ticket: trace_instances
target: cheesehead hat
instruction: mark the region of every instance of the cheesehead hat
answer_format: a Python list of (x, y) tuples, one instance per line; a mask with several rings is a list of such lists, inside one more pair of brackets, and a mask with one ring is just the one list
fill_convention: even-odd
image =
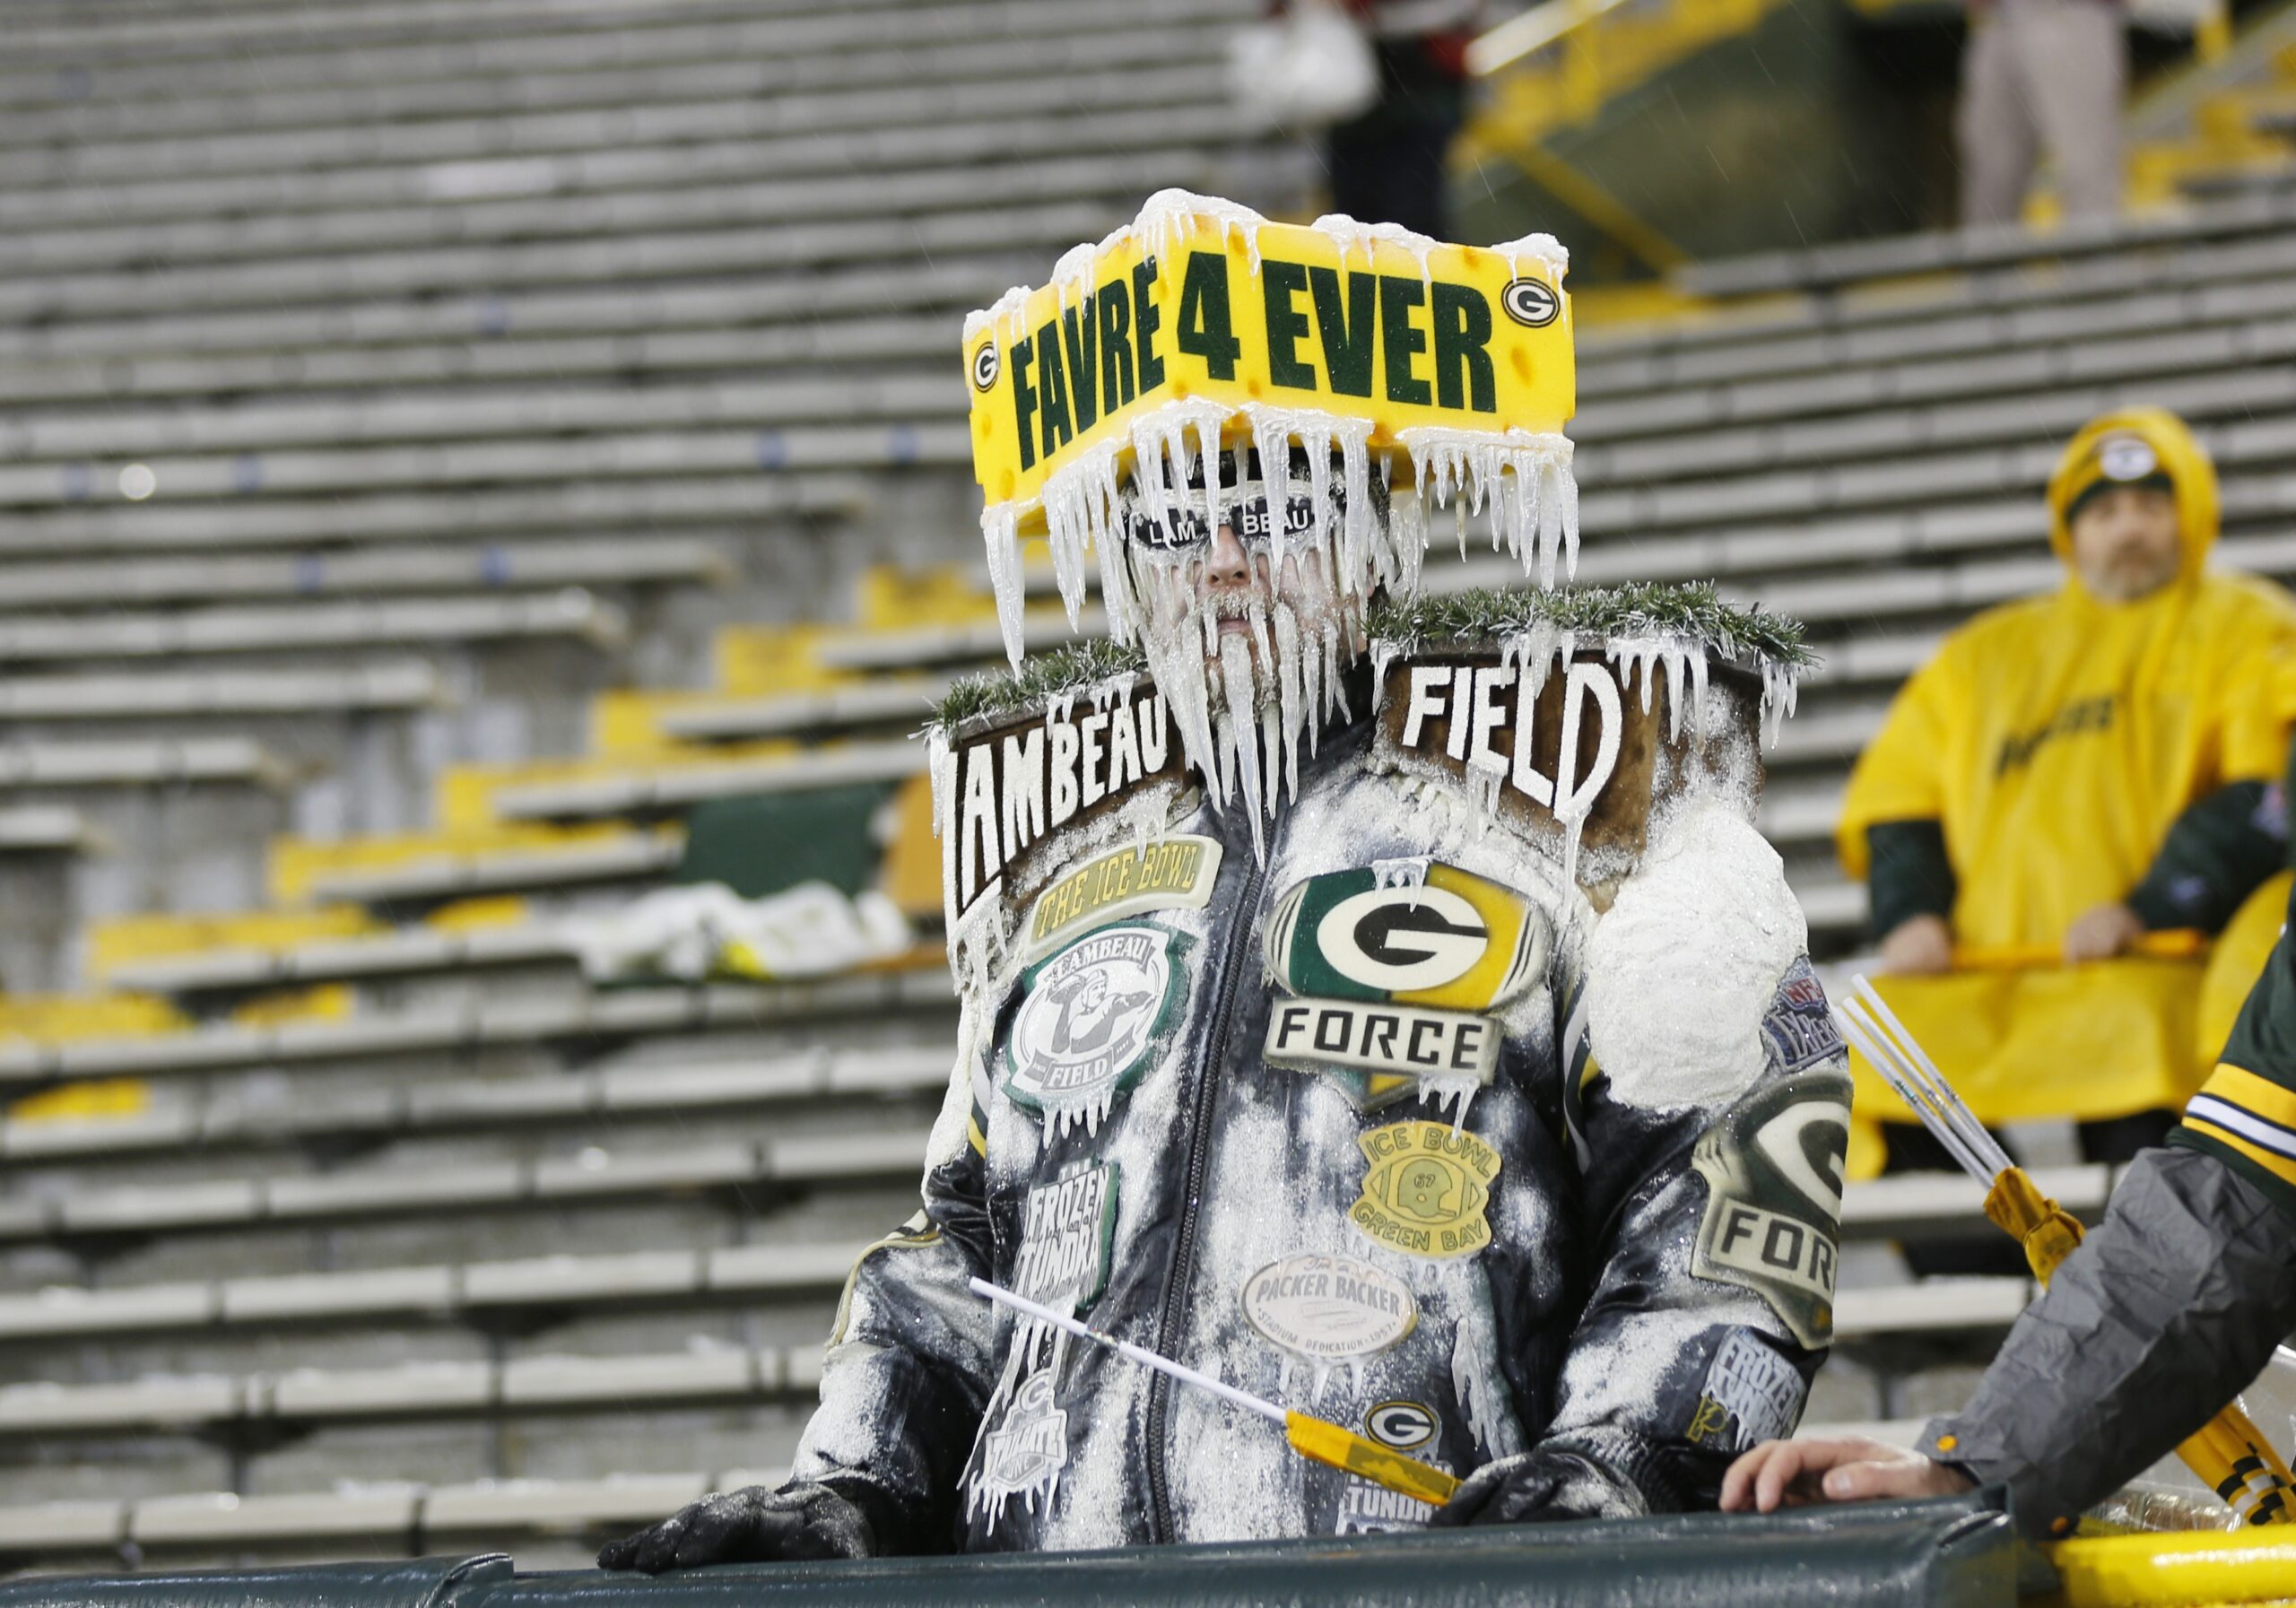
[[(1131, 224), (1063, 256), (1045, 286), (1018, 289), (966, 319), (963, 342), (976, 473), (986, 503), (981, 520), (1008, 653), (1019, 662), (1022, 587), (1017, 539), (1044, 535), (1073, 622), (1083, 603), (1086, 547), (1101, 555), (1102, 592), (1117, 641), (1136, 638), (1139, 613), (1106, 552), (1120, 538), (1120, 486), (1176, 512), (1199, 497), (1209, 526), (1221, 523), (1224, 477), (1200, 470), (1207, 454), (1248, 448), (1265, 464), (1285, 464), (1301, 448), (1313, 486), (1317, 540), (1341, 543), (1347, 585), (1414, 581), (1432, 504), (1488, 514), (1493, 534), (1548, 586), (1576, 560), (1577, 492), (1564, 428), (1576, 404), (1566, 252), (1546, 234), (1483, 249), (1443, 244), (1397, 228), (1328, 215), (1306, 227), (1274, 223), (1233, 203), (1169, 189), (1152, 197)], [(1390, 518), (1374, 519), (1373, 474), (1394, 493)]]

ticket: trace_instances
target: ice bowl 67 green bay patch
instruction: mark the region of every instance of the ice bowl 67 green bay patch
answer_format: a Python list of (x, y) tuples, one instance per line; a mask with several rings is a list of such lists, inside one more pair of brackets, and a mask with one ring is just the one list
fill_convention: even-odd
[(1152, 925), (1122, 925), (1097, 929), (1023, 974), (1025, 995), (1015, 1014), (1006, 1045), (1004, 1088), (1015, 1103), (1039, 1115), (1057, 1135), (1077, 1125), (1094, 1134), (1118, 1096), (1138, 1081), (1166, 1029), (1180, 993), (1175, 934)]
[(1761, 1296), (1803, 1345), (1815, 1349), (1831, 1343), (1837, 1239), (1851, 1091), (1848, 1077), (1833, 1071), (1813, 1071), (1788, 1077), (1746, 1098), (1699, 1138), (1692, 1163), (1707, 1185), (1708, 1200), (1692, 1263), (1694, 1276), (1750, 1289)]

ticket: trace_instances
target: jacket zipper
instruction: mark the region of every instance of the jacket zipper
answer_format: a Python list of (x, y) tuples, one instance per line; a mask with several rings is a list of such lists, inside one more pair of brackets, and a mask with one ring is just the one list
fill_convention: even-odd
[[(1223, 957), (1215, 992), (1217, 1004), (1195, 1094), (1182, 1219), (1157, 1334), (1156, 1351), (1168, 1357), (1174, 1354), (1192, 1274), (1199, 1201), (1208, 1161), (1212, 1110), (1224, 1062), (1236, 992), (1240, 981), (1240, 956), (1248, 949), (1265, 868), (1255, 858), (1239, 906), (1242, 920)], [(1160, 1370), (1152, 1377), (1147, 1456), (1152, 1541), (1165, 1543), (1174, 1539), (1166, 1456), (1172, 1380)]]

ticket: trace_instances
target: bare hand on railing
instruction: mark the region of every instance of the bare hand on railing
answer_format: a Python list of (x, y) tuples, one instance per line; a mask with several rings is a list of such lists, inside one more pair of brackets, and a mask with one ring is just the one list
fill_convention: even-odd
[(2069, 964), (2107, 959), (2122, 954), (2136, 944), (2147, 929), (2131, 908), (2118, 902), (2098, 905), (2077, 918), (2068, 929), (2064, 944), (2064, 957)]
[(1914, 1452), (1859, 1437), (1840, 1436), (1768, 1441), (1745, 1453), (1728, 1469), (1721, 1486), (1719, 1505), (1725, 1511), (1770, 1513), (1779, 1509), (1829, 1502), (1949, 1496), (1970, 1490), (1974, 1482), (1958, 1469)]
[(1897, 926), (1884, 937), (1879, 950), (1883, 971), (1895, 975), (1935, 975), (1950, 969), (1954, 956), (1951, 928), (1944, 918), (1931, 913), (1912, 917)]

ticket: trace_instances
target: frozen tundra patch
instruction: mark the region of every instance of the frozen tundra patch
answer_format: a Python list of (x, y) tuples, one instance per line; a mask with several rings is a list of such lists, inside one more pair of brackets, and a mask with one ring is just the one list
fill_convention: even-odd
[(1744, 1100), (1700, 1137), (1693, 1150), (1692, 1165), (1707, 1184), (1709, 1195), (1692, 1265), (1695, 1276), (1750, 1289), (1761, 1296), (1804, 1346), (1819, 1349), (1831, 1343), (1838, 1229), (1851, 1087), (1843, 1073), (1818, 1070), (1786, 1079)]

